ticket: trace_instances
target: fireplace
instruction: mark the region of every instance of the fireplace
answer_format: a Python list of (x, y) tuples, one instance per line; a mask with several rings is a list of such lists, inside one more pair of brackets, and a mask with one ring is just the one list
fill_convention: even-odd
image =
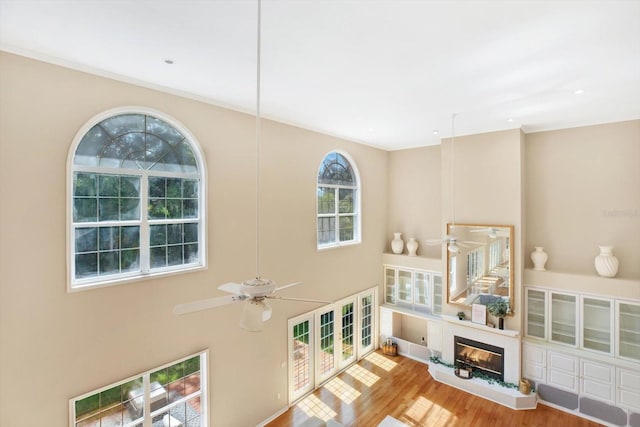
[(479, 371), (485, 375), (504, 382), (504, 350), (503, 348), (461, 337), (454, 335), (454, 350), (455, 366), (460, 369), (469, 370), (473, 372)]

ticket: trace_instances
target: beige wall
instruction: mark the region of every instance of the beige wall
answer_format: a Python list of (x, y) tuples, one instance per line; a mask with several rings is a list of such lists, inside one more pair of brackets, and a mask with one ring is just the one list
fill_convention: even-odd
[[(210, 348), (210, 400), (212, 426), (253, 426), (286, 405), (287, 372), (279, 366), (287, 360), (286, 319), (316, 307), (307, 303), (273, 302), (274, 314), (261, 334), (249, 334), (236, 326), (241, 310), (240, 304), (180, 317), (170, 312), (175, 304), (223, 294), (216, 289), (218, 284), (251, 278), (255, 272), (255, 171), (254, 118), (248, 115), (0, 52), (0, 336), (0, 426), (68, 426), (68, 399), (202, 349)], [(208, 202), (209, 268), (205, 271), (70, 294), (66, 292), (66, 233), (65, 186), (67, 153), (75, 133), (93, 116), (110, 108), (135, 105), (160, 110), (186, 125), (202, 146), (209, 171)], [(305, 284), (286, 293), (302, 297), (334, 299), (380, 283), (380, 256), (386, 244), (387, 152), (277, 123), (263, 123), (262, 172), (262, 274), (283, 284), (298, 279)], [(321, 158), (332, 149), (346, 150), (356, 162), (363, 184), (363, 244), (318, 253), (315, 246), (315, 178)]]
[(426, 240), (437, 238), (440, 234), (441, 202), (441, 171), (440, 146), (426, 147), (389, 152), (389, 178), (387, 244), (385, 250), (391, 253), (390, 244), (394, 232), (402, 232), (403, 239), (406, 243), (410, 237), (416, 238), (419, 243), (418, 255), (436, 258), (440, 258), (440, 246), (426, 246)]
[(526, 267), (533, 267), (529, 255), (535, 246), (543, 246), (549, 257), (546, 268), (555, 272), (595, 275), (594, 258), (599, 252), (598, 245), (614, 245), (614, 253), (620, 262), (618, 277), (639, 280), (640, 276), (640, 120), (624, 122), (530, 134), (526, 136), (525, 160), (527, 173), (525, 190), (527, 209)]
[[(518, 129), (467, 136), (456, 137), (454, 144), (454, 162), (455, 179), (452, 183), (451, 166), (452, 143), (450, 139), (443, 140), (441, 145), (442, 155), (442, 233), (446, 232), (446, 224), (452, 221), (455, 208), (455, 222), (461, 224), (489, 224), (514, 226), (514, 259), (512, 263), (514, 270), (514, 316), (506, 318), (505, 327), (518, 330), (520, 328), (522, 268), (523, 222), (522, 165), (523, 133)], [(460, 310), (460, 306), (449, 305), (444, 308), (445, 313), (454, 314)]]

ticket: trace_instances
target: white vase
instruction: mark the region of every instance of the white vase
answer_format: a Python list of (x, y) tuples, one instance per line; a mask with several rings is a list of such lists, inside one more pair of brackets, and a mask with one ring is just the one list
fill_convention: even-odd
[(598, 274), (603, 277), (613, 277), (617, 274), (619, 263), (618, 259), (612, 254), (613, 246), (599, 246), (600, 250), (600, 254), (595, 257), (595, 267)]
[(534, 270), (539, 271), (545, 271), (545, 265), (548, 259), (548, 253), (544, 252), (543, 247), (535, 247), (535, 250), (531, 254), (531, 259), (534, 265)]
[(401, 237), (401, 233), (397, 232), (395, 233), (394, 234), (394, 238), (391, 242), (391, 248), (393, 253), (396, 254), (402, 254), (404, 249), (404, 242)]
[(419, 245), (415, 238), (409, 238), (409, 240), (406, 245), (408, 251), (408, 255), (411, 256), (416, 256), (418, 247)]

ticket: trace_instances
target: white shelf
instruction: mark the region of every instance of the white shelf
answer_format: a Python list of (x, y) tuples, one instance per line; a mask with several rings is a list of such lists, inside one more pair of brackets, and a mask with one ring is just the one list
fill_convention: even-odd
[(492, 328), (488, 326), (466, 320), (461, 320), (454, 316), (446, 315), (442, 315), (442, 319), (445, 321), (463, 326), (481, 330), (487, 332), (493, 333), (510, 337), (519, 337), (519, 331), (507, 329), (502, 330), (497, 328)]
[(442, 273), (444, 271), (442, 259), (436, 258), (429, 258), (421, 256), (411, 256), (400, 254), (382, 253), (382, 263), (385, 264), (408, 268), (425, 270), (433, 272), (438, 272)]
[(524, 269), (523, 283), (527, 285), (537, 286), (582, 292), (586, 289), (596, 289), (604, 296), (612, 296), (618, 298), (636, 299), (640, 298), (640, 280), (621, 278), (606, 278), (595, 275), (577, 274), (565, 272), (548, 271), (539, 271), (531, 269)]

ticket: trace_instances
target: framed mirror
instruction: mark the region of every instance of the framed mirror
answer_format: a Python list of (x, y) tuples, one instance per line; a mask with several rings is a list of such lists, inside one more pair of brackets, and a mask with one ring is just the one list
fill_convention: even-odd
[(447, 303), (468, 306), (479, 304), (488, 305), (501, 298), (508, 300), (512, 315), (514, 308), (513, 300), (514, 290), (514, 272), (513, 268), (514, 250), (513, 241), (514, 227), (509, 225), (483, 225), (457, 224), (453, 227), (447, 223), (447, 235), (455, 237), (455, 247), (451, 247), (452, 242), (449, 243), (447, 253)]

